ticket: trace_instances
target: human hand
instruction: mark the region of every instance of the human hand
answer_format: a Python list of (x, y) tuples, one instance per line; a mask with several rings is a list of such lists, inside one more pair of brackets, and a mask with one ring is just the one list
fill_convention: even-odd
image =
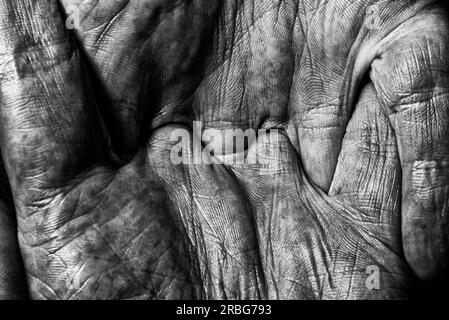
[[(448, 148), (445, 143), (448, 114), (446, 103), (447, 20), (440, 8), (429, 1), (398, 1), (379, 5), (384, 16), (379, 30), (364, 27), (363, 13), (370, 2), (362, 1), (349, 7), (343, 3), (247, 1), (143, 1), (101, 1), (84, 13), (76, 41), (66, 26), (56, 1), (21, 1), (6, 3), (1, 9), (1, 62), (4, 66), (1, 84), (2, 113), (1, 122), (3, 153), (18, 215), (19, 239), (32, 298), (397, 298), (406, 296), (415, 274), (424, 282), (438, 278), (447, 267), (447, 171), (445, 167)], [(170, 137), (174, 129), (192, 130), (191, 121), (201, 121), (206, 129), (278, 129), (280, 134), (268, 144), (261, 134), (246, 151), (267, 158), (265, 165), (204, 164), (173, 165), (169, 159), (174, 144)], [(382, 278), (380, 291), (366, 288), (367, 267), (379, 266)], [(79, 2), (62, 1), (65, 6)]]

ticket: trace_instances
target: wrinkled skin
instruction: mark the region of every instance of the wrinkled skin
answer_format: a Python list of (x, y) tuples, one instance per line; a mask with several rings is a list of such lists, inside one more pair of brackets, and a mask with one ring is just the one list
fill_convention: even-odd
[[(382, 23), (379, 29), (366, 28), (367, 8), (376, 1), (169, 0), (55, 1), (14, 0), (0, 3), (0, 61), (1, 147), (17, 213), (18, 240), (31, 298), (55, 299), (208, 298), (356, 299), (408, 297), (416, 282), (429, 283), (443, 278), (448, 266), (449, 110), (448, 105), (449, 27), (445, 12), (437, 1), (380, 1)], [(281, 139), (268, 141), (262, 136), (248, 149), (266, 159), (265, 165), (177, 165), (170, 163), (171, 131), (180, 128), (191, 130), (192, 120), (202, 121), (205, 128), (279, 129)], [(10, 239), (9, 252), (1, 262), (19, 277), (20, 267), (12, 225), (2, 221), (0, 229)], [(81, 28), (74, 32), (66, 29), (62, 11), (71, 5), (82, 5)], [(380, 290), (367, 290), (368, 266), (380, 268)], [(12, 277), (0, 277), (0, 294), (18, 295), (10, 290)]]

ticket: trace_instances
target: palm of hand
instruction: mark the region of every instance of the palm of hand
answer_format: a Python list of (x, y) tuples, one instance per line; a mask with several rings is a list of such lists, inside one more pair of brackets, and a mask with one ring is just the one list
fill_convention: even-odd
[[(230, 32), (218, 23), (243, 14), (230, 1), (205, 8), (197, 2), (173, 4), (173, 9), (164, 3), (148, 1), (139, 19), (133, 13), (134, 2), (113, 1), (109, 12), (105, 1), (88, 11), (78, 35), (96, 72), (78, 68), (83, 59), (78, 50), (65, 61), (56, 64), (61, 78), (71, 82), (65, 87), (67, 107), (53, 114), (48, 110), (44, 120), (64, 119), (52, 140), (58, 151), (46, 152), (45, 163), (60, 161), (51, 172), (39, 169), (40, 159), (24, 168), (30, 179), (16, 177), (12, 183), (21, 204), (18, 209), (21, 246), (34, 297), (51, 298), (335, 298), (404, 297), (411, 277), (401, 246), (400, 215), (400, 164), (393, 129), (381, 107), (373, 85), (369, 83), (361, 89), (351, 120), (328, 116), (303, 106), (324, 104), (314, 98), (318, 90), (326, 91), (328, 100), (341, 99), (338, 109), (353, 98), (342, 95), (342, 89), (354, 94), (344, 67), (335, 82), (322, 82), (320, 89), (311, 89), (301, 79), (317, 70), (311, 61), (309, 69), (297, 70), (292, 58), (306, 51), (293, 35), (277, 38), (285, 28), (299, 29), (286, 8), (262, 4), (251, 13), (254, 21), (242, 22)], [(257, 154), (275, 154), (267, 166), (237, 165), (172, 165), (169, 158), (172, 143), (169, 138), (172, 128), (188, 127), (192, 120), (200, 120), (209, 128), (225, 127), (281, 129), (281, 138), (270, 144), (258, 143)], [(382, 288), (378, 291), (368, 291), (366, 268), (373, 265), (381, 268)], [(87, 84), (96, 81), (92, 77), (99, 77), (104, 85), (102, 92), (93, 97)], [(16, 157), (7, 163), (10, 172), (20, 165)], [(130, 63), (125, 54), (133, 47), (137, 58)], [(306, 149), (318, 144), (323, 143), (316, 155)], [(159, 24), (152, 25), (156, 12), (162, 12)], [(35, 137), (50, 137), (46, 128)], [(130, 160), (119, 163), (113, 153)], [(259, 40), (248, 47), (246, 37)], [(44, 148), (36, 138), (34, 147)], [(101, 118), (93, 111), (99, 105)], [(27, 190), (26, 196), (18, 194), (18, 190)], [(60, 29), (63, 23), (59, 22), (52, 26)], [(62, 52), (73, 48), (64, 44)], [(309, 120), (313, 114), (321, 121)], [(195, 27), (194, 35), (187, 26)], [(153, 30), (142, 35), (142, 30)]]

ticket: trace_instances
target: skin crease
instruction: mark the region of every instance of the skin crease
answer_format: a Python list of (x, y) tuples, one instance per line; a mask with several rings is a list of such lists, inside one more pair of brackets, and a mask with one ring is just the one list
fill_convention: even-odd
[[(379, 299), (408, 297), (416, 282), (428, 283), (442, 279), (447, 272), (448, 158), (448, 88), (449, 28), (445, 12), (437, 1), (380, 1), (381, 29), (366, 29), (367, 7), (377, 1), (207, 1), (161, 0), (131, 1), (39, 1), (15, 0), (0, 3), (0, 125), (2, 153), (13, 194), (18, 224), (18, 239), (31, 299), (204, 299), (280, 298), (285, 299)], [(266, 160), (264, 165), (174, 165), (170, 163), (171, 131), (180, 128), (190, 129), (193, 120), (201, 120), (206, 128), (279, 129), (281, 138), (267, 142), (263, 135), (248, 149)], [(80, 30), (66, 30), (62, 10), (74, 4), (82, 9)], [(379, 290), (366, 289), (368, 266), (379, 266), (382, 283)], [(8, 264), (21, 271), (14, 240), (10, 240)], [(1, 220), (0, 230), (8, 239), (15, 239), (11, 226)], [(0, 294), (11, 286), (0, 282)]]

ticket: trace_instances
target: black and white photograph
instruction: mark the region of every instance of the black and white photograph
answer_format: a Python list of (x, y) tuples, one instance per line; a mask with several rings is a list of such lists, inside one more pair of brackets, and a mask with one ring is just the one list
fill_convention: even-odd
[[(276, 313), (276, 301), (341, 300), (345, 301), (449, 299), (449, 2), (434, 0), (0, 0), (0, 300), (150, 300), (174, 302), (168, 314), (205, 318), (217, 313), (234, 320), (239, 315), (259, 315), (263, 318)], [(207, 301), (224, 302), (210, 308)]]

